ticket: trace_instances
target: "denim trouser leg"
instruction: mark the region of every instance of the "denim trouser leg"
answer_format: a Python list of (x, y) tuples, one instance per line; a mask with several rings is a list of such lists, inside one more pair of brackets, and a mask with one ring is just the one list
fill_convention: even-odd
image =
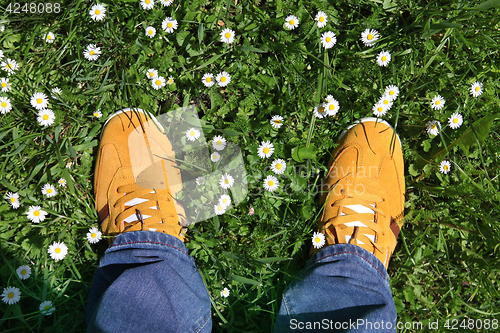
[(95, 274), (86, 309), (87, 332), (141, 332), (211, 332), (211, 303), (207, 291), (192, 257), (188, 255), (183, 242), (172, 236), (158, 232), (146, 231), (121, 233), (106, 251)]
[(380, 332), (395, 332), (395, 328), (397, 316), (386, 270), (382, 262), (369, 252), (356, 245), (348, 244), (337, 244), (322, 249), (311, 258), (299, 275), (287, 288), (284, 293), (280, 310), (275, 326), (275, 332), (320, 332), (327, 331)]

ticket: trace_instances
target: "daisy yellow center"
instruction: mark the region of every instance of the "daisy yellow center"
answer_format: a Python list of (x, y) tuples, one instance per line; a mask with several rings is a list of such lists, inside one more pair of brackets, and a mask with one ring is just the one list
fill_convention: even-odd
[(96, 236), (96, 233), (92, 233), (91, 236), (91, 238), (96, 238), (97, 234)]
[(324, 111), (324, 107), (320, 107), (318, 111), (321, 115)]
[(190, 133), (191, 136), (194, 136), (195, 134), (194, 130), (193, 132), (192, 130)]
[(60, 248), (56, 248), (55, 251), (56, 253), (60, 253), (61, 251), (61, 249)]
[(448, 165), (444, 165), (443, 169), (444, 167), (444, 170), (448, 170), (449, 166), (448, 168)]
[(394, 91), (391, 90), (389, 93), (390, 95), (394, 95)]
[(440, 101), (438, 99), (435, 103), (437, 104), (435, 105), (439, 105), (440, 103)]
[(268, 154), (270, 150), (270, 149), (266, 147), (266, 148), (263, 149), (264, 154)]
[(373, 39), (373, 35), (371, 34), (370, 33), (367, 37), (368, 40), (372, 40)]
[(11, 200), (10, 201), (13, 203), (17, 200), (13, 197), (9, 199)]
[(269, 186), (273, 186), (274, 183), (271, 179), (268, 183)]
[(386, 61), (387, 59), (386, 55), (385, 57), (384, 55), (382, 58), (382, 61)]
[(221, 145), (222, 143), (219, 139), (217, 142), (217, 145)]
[(11, 69), (12, 68), (12, 64), (11, 63), (7, 63), (9, 64), (6, 64), (7, 69)]
[(384, 104), (388, 105), (389, 103), (389, 101), (388, 100), (384, 100)]
[(378, 112), (382, 112), (383, 110), (382, 106), (381, 108), (380, 106), (378, 109)]
[(96, 111), (94, 114), (95, 117), (98, 117), (99, 115)]
[(227, 179), (225, 179), (224, 182), (225, 184), (229, 184), (229, 180)]
[(320, 243), (321, 242), (321, 238), (317, 236), (317, 238), (316, 236), (314, 240), (315, 242), (316, 243)]
[(47, 189), (47, 193), (52, 193), (52, 189), (48, 188), (50, 189)]
[(225, 82), (226, 81), (226, 77), (222, 77), (221, 80), (221, 82)]
[(43, 103), (42, 102), (42, 99), (40, 98), (39, 98), (35, 101), (39, 104)]
[(331, 38), (330, 37), (326, 37), (326, 42), (330, 43), (331, 42)]
[(223, 199), (223, 202), (226, 203), (227, 203), (227, 199)]
[(91, 55), (95, 55), (95, 51), (93, 50), (92, 50), (88, 53)]
[(324, 17), (320, 17), (319, 20), (319, 22), (324, 22)]
[(206, 80), (207, 82), (211, 82), (212, 79), (209, 77), (207, 77)]
[(100, 15), (100, 10), (97, 9), (95, 12), (96, 15)]
[(39, 216), (40, 214), (40, 213), (38, 210), (34, 212), (33, 215), (35, 216)]
[(329, 110), (333, 110), (332, 111), (335, 109), (335, 105), (331, 104), (329, 107)]
[(217, 155), (213, 154), (215, 155), (212, 156), (215, 161), (217, 159)]
[(436, 129), (436, 125), (434, 123), (431, 127), (432, 129)]
[(151, 36), (153, 34), (153, 30), (149, 30), (148, 34), (149, 33)]
[(229, 32), (225, 34), (225, 36), (228, 40), (231, 36), (231, 35)]
[(3, 86), (4, 88), (8, 85), (7, 84), (6, 82), (2, 82), (1, 86), (2, 84), (2, 88)]
[(478, 85), (475, 89), (475, 91), (479, 91), (480, 89), (480, 87)]
[(5, 108), (6, 106), (7, 108), (7, 103), (6, 102), (2, 102), (1, 105), (1, 106)]
[(173, 83), (173, 79), (169, 79), (168, 83), (169, 82), (171, 85)]
[(169, 22), (167, 25), (168, 28), (172, 28), (173, 24), (172, 26), (172, 23)]
[(454, 120), (453, 118), (453, 123), (458, 123), (458, 119), (456, 117)]
[(50, 308), (49, 304), (48, 306), (47, 304), (44, 308), (44, 310), (49, 310)]
[(156, 83), (159, 87), (161, 84), (161, 80), (157, 80)]
[(276, 124), (279, 124), (280, 122), (279, 118), (278, 120), (277, 118), (275, 121)]
[(50, 40), (51, 38), (50, 34), (49, 36), (48, 34), (47, 39)]
[(43, 114), (43, 120), (48, 120), (49, 118), (49, 116), (45, 114), (44, 116)]
[(276, 166), (276, 169), (280, 170), (282, 166), (280, 166), (282, 165), (278, 163)]
[(27, 271), (26, 270), (22, 270), (21, 272), (21, 276), (22, 274), (23, 276), (27, 274)]
[(295, 23), (294, 20), (290, 20), (289, 24), (292, 25), (296, 24)]
[(8, 298), (13, 298), (14, 297), (14, 293), (13, 292), (9, 292), (11, 293), (8, 293), (7, 297), (8, 295)]
[(218, 206), (218, 210), (220, 211), (224, 209), (223, 208), (220, 204), (220, 206)]
[(150, 0), (145, 0), (145, 3), (148, 4), (150, 3)]
[(152, 72), (148, 75), (150, 75), (150, 77), (154, 77), (154, 73)]

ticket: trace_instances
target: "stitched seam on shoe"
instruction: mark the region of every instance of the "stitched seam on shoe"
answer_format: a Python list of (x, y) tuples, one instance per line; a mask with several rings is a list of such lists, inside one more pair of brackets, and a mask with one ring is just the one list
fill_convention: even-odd
[(180, 249), (175, 246), (168, 244), (160, 242), (146, 241), (133, 241), (135, 242), (130, 242), (115, 244), (109, 247), (110, 248), (122, 245), (134, 244), (139, 243), (148, 243), (164, 245), (178, 250), (183, 253), (187, 256), (189, 256), (187, 253)]
[(318, 260), (315, 261), (315, 263), (328, 257), (347, 253), (356, 255), (362, 258), (368, 262), (371, 265), (381, 274), (383, 278), (387, 280), (387, 279), (385, 276), (373, 263), (363, 256), (359, 254), (353, 252), (347, 251), (342, 251), (344, 252), (340, 252), (333, 254), (328, 255), (318, 259)]
[(195, 333), (201, 332), (199, 331), (204, 328), (211, 316), (211, 313), (206, 319), (204, 323), (200, 326), (198, 330), (195, 331)]

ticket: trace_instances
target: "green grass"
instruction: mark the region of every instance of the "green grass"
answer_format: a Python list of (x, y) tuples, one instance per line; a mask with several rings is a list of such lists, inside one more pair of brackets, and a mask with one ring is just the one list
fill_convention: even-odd
[[(214, 332), (270, 332), (280, 305), (282, 291), (304, 265), (320, 210), (316, 191), (339, 133), (354, 120), (372, 115), (372, 107), (388, 84), (397, 85), (402, 93), (384, 118), (395, 127), (402, 141), (405, 158), (406, 196), (405, 224), (388, 271), (400, 322), (439, 320), (439, 332), (456, 331), (444, 328), (445, 320), (496, 319), (500, 315), (499, 272), (500, 235), (499, 134), (498, 116), (500, 83), (498, 1), (366, 1), (332, 3), (325, 1), (177, 1), (164, 9), (158, 1), (152, 11), (142, 10), (138, 0), (108, 1), (105, 20), (92, 22), (88, 13), (94, 2), (62, 0), (60, 14), (7, 13), (0, 5), (5, 31), (0, 33), (0, 50), (20, 64), (20, 69), (9, 78), (13, 90), (1, 94), (11, 99), (12, 112), (0, 116), (0, 193), (19, 192), (21, 207), (14, 211), (4, 199), (0, 206), (0, 288), (15, 286), (21, 290), (21, 301), (13, 306), (0, 303), (0, 331), (5, 332), (84, 332), (84, 311), (93, 274), (106, 247), (105, 240), (94, 246), (84, 237), (90, 227), (97, 225), (92, 186), (95, 149), (106, 117), (121, 108), (138, 106), (157, 115), (193, 102), (199, 109), (199, 117), (215, 128), (204, 131), (208, 138), (221, 133), (244, 151), (250, 193), (244, 202), (223, 216), (193, 225), (188, 232), (189, 244), (212, 299)], [(52, 88), (61, 87), (63, 95), (49, 102), (57, 117), (53, 125), (43, 128), (36, 122), (36, 110), (29, 104), (32, 93), (43, 92), (49, 96)], [(287, 174), (279, 176), (280, 192), (262, 192), (262, 183), (275, 157), (287, 161)], [(311, 109), (331, 93), (340, 103), (340, 112), (334, 117), (315, 119)], [(204, 88), (200, 78), (207, 72), (216, 74), (225, 69), (233, 78), (227, 87)], [(173, 76), (175, 84), (155, 92), (144, 74), (148, 68), (156, 68), (163, 77)], [(55, 183), (63, 176), (69, 184), (53, 199), (42, 198), (41, 189), (45, 183)], [(70, 251), (64, 260), (56, 262), (47, 255), (47, 248), (55, 241), (64, 241)], [(25, 216), (28, 206), (37, 204), (49, 213), (45, 221), (34, 225)], [(366, 28), (378, 29), (382, 37), (374, 47), (365, 47), (359, 37)], [(262, 161), (257, 155), (258, 143), (270, 139), (276, 149), (271, 159)], [(326, 51), (318, 45), (320, 34), (331, 29), (337, 36), (337, 45)], [(94, 42), (104, 53), (93, 63), (83, 57), (84, 48)], [(236, 41), (230, 45), (220, 43), (221, 24), (236, 31)], [(177, 19), (180, 27), (170, 35), (161, 29), (161, 21), (169, 15)], [(464, 123), (457, 131), (447, 127), (447, 119), (454, 111), (463, 114)], [(439, 120), (444, 127), (439, 136), (429, 136), (425, 129), (429, 120)], [(387, 67), (378, 67), (375, 56), (384, 49), (391, 52), (393, 59)], [(57, 310), (49, 317), (39, 314), (38, 307), (43, 300), (51, 300)], [(28, 280), (19, 280), (14, 270), (21, 264), (29, 264), (33, 273)], [(289, 32), (282, 23), (290, 13), (300, 18), (299, 28)], [(328, 25), (319, 31), (313, 19), (319, 9), (328, 14)], [(438, 93), (447, 101), (442, 111), (432, 110), (429, 101)], [(467, 92), (472, 82), (482, 81), (484, 93), (476, 99)], [(284, 116), (284, 126), (277, 131), (268, 123), (275, 113)], [(451, 161), (451, 172), (446, 175), (439, 173), (439, 162), (444, 159)], [(49, 30), (57, 36), (54, 44), (46, 44), (42, 38)], [(143, 33), (150, 24), (158, 30), (152, 40)], [(232, 290), (227, 300), (219, 296), (224, 286)], [(99, 120), (92, 115), (97, 108), (104, 114)], [(251, 205), (256, 210), (253, 216), (247, 215)], [(64, 168), (68, 161), (75, 162), (70, 169)]]

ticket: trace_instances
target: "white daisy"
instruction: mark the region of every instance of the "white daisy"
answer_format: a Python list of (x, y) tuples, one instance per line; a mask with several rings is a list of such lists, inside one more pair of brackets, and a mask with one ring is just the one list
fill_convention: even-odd
[(205, 177), (201, 176), (199, 177), (197, 177), (196, 180), (196, 184), (199, 186), (201, 186), (205, 184), (206, 182), (206, 181)]
[(439, 121), (429, 121), (427, 128), (427, 132), (432, 135), (438, 135), (439, 132), (441, 128), (441, 125)]
[(447, 174), (451, 169), (451, 163), (449, 161), (443, 160), (440, 164), (440, 172), (444, 174)]
[(18, 193), (15, 193), (9, 192), (5, 194), (4, 199), (8, 200), (10, 205), (15, 209), (19, 208), (20, 204), (19, 200), (19, 196)]
[(445, 103), (445, 100), (440, 95), (436, 95), (431, 101), (431, 105), (432, 109), (436, 109), (439, 110), (443, 108)]
[(481, 95), (483, 91), (482, 89), (482, 85), (483, 86), (481, 82), (476, 81), (471, 85), (470, 92), (473, 97), (477, 97)]
[(202, 80), (203, 84), (207, 87), (212, 87), (215, 83), (213, 74), (209, 73), (206, 73), (202, 78)]
[(320, 119), (324, 118), (327, 114), (326, 109), (326, 104), (324, 103), (321, 104), (315, 107), (313, 111), (315, 116)]
[(42, 189), (42, 194), (49, 198), (57, 195), (57, 190), (53, 185), (49, 184), (45, 184)]
[(141, 0), (140, 5), (141, 3), (142, 8), (145, 10), (149, 10), (153, 8), (154, 6), (154, 0)]
[(96, 110), (95, 112), (94, 110), (93, 116), (97, 118), (101, 118), (102, 116), (102, 112), (98, 110)]
[(93, 228), (90, 228), (88, 233), (86, 234), (87, 238), (90, 243), (94, 244), (100, 241), (102, 237), (102, 233), (95, 227), (91, 227)]
[(199, 138), (200, 136), (200, 131), (194, 128), (191, 128), (186, 131), (186, 137), (189, 141), (193, 141), (193, 142)]
[(325, 102), (327, 103), (331, 101), (333, 99), (334, 99), (333, 95), (329, 95), (331, 94), (327, 95), (326, 99), (325, 97)]
[(153, 38), (154, 37), (156, 33), (156, 29), (154, 27), (150, 26), (149, 25), (146, 29), (146, 33), (145, 31), (146, 36), (151, 37), (149, 38)]
[(49, 109), (42, 109), (44, 110), (40, 110), (37, 115), (37, 120), (41, 126), (45, 126), (43, 127), (49, 126), (53, 124), (55, 119), (55, 115), (53, 111)]
[(175, 0), (160, 0), (160, 3), (164, 6), (170, 6), (173, 2)]
[(51, 32), (47, 32), (49, 33), (45, 34), (44, 39), (46, 43), (53, 43), (55, 40), (55, 35)]
[[(2, 50), (0, 50), (0, 59), (3, 59), (4, 58), (4, 54)], [(3, 27), (2, 25), (1, 27)]]
[(331, 98), (330, 101), (325, 104), (324, 105), (325, 110), (327, 115), (332, 116), (336, 115), (339, 110), (339, 103), (335, 98)]
[(51, 90), (52, 94), (52, 98), (56, 99), (56, 95), (60, 95), (59, 96), (62, 94), (62, 90), (60, 88), (56, 87)]
[(11, 85), (8, 78), (0, 78), (0, 83), (1, 91), (3, 92), (7, 92), (11, 90)]
[(148, 79), (152, 80), (157, 78), (158, 76), (158, 71), (152, 68), (150, 70), (149, 68), (146, 74)]
[(272, 192), (276, 190), (277, 189), (279, 185), (279, 181), (278, 180), (275, 176), (269, 175), (264, 179), (264, 188), (268, 191)]
[(226, 207), (220, 203), (216, 205), (214, 205), (214, 211), (216, 214), (217, 215), (221, 215), (225, 213), (226, 211)]
[(37, 109), (38, 110), (46, 109), (48, 106), (48, 100), (47, 96), (43, 93), (34, 93), (30, 100), (31, 105)]
[(391, 60), (391, 55), (389, 52), (385, 51), (381, 51), (378, 55), (377, 58), (377, 62), (379, 66), (387, 66), (387, 65)]
[(270, 122), (272, 126), (273, 127), (279, 129), (283, 124), (283, 117), (279, 115), (274, 115), (276, 116), (273, 116)]
[(235, 33), (236, 32), (232, 30), (227, 28), (220, 33), (221, 38), (221, 42), (230, 44), (234, 42)]
[(152, 80), (151, 79), (151, 83), (154, 89), (157, 90), (164, 87), (165, 85), (165, 78), (163, 76), (159, 76)]
[(380, 117), (385, 115), (387, 111), (387, 106), (384, 104), (380, 102), (378, 102), (373, 106), (372, 110), (375, 116)]
[(90, 61), (94, 61), (98, 59), (101, 53), (100, 48), (101, 47), (96, 47), (96, 45), (94, 44), (89, 44), (84, 51), (84, 53), (83, 54), (86, 59)]
[(399, 90), (397, 86), (391, 85), (390, 85), (386, 87), (384, 94), (388, 96), (393, 101), (397, 98), (399, 94)]
[(258, 153), (259, 157), (264, 158), (269, 158), (273, 153), (275, 149), (273, 144), (268, 141), (264, 142), (264, 140), (259, 147), (258, 149)]
[[(5, 30), (5, 25), (0, 25), (0, 32), (4, 32)], [(2, 58), (1, 56), (0, 59)]]
[(218, 152), (213, 152), (211, 155), (211, 161), (215, 163), (219, 161), (221, 156)]
[(171, 68), (169, 68), (168, 71), (171, 72), (174, 70)]
[(167, 32), (169, 33), (173, 33), (173, 32), (176, 28), (177, 30), (178, 24), (177, 20), (172, 18), (173, 17), (168, 17), (164, 19), (162, 23), (162, 29)]
[(167, 84), (171, 85), (172, 84), (174, 83), (174, 80), (172, 76), (169, 76), (168, 79)]
[(55, 310), (55, 308), (52, 303), (51, 301), (45, 301), (41, 303), (39, 307), (39, 310), (43, 315), (48, 316), (52, 314)]
[(392, 99), (388, 96), (390, 95), (384, 94), (379, 100), (378, 102), (384, 104), (386, 107), (388, 112), (389, 109), (390, 110), (393, 104)]
[(9, 58), (7, 58), (7, 59), (0, 64), (0, 65), (3, 69), (7, 71), (9, 76), (15, 72), (19, 67), (19, 66), (16, 61)]
[(224, 189), (228, 189), (234, 185), (234, 178), (229, 174), (227, 173), (222, 176), (219, 183), (222, 188)]
[(15, 287), (7, 287), (3, 289), (3, 292), (1, 296), (3, 302), (10, 305), (13, 304), (17, 303), (20, 299), (21, 293), (19, 289)]
[(219, 204), (221, 204), (225, 206), (226, 208), (231, 205), (231, 197), (229, 195), (225, 194), (224, 195), (223, 194), (219, 200)]
[(255, 214), (255, 211), (253, 207), (251, 205), (249, 209), (248, 215), (251, 216)]
[(223, 297), (227, 298), (229, 296), (230, 292), (231, 291), (227, 288), (223, 288), (225, 289), (221, 290), (221, 297)]
[(327, 25), (328, 20), (328, 17), (325, 12), (319, 11), (315, 17), (315, 21), (317, 21), (317, 26), (318, 28), (322, 28)]
[(29, 278), (31, 273), (31, 269), (30, 267), (26, 265), (22, 265), (17, 268), (16, 271), (17, 274), (20, 279), (25, 280)]
[(314, 232), (313, 236), (312, 237), (312, 243), (315, 249), (319, 249), (324, 246), (325, 242), (325, 237), (323, 233), (318, 232)]
[(68, 251), (68, 249), (66, 245), (62, 242), (58, 243), (59, 242), (54, 242), (53, 244), (49, 246), (48, 253), (52, 259), (56, 260), (56, 261), (64, 259)]
[(65, 167), (67, 168), (71, 168), (73, 164), (73, 162), (69, 161), (71, 162), (67, 162)]
[(373, 29), (367, 29), (361, 33), (361, 39), (363, 43), (367, 46), (373, 46), (375, 41), (379, 39), (379, 32)]
[(29, 206), (28, 210), (29, 211), (24, 214), (27, 214), (27, 218), (32, 221), (30, 222), (37, 223), (42, 222), (47, 214), (48, 213), (43, 210), (42, 210), (40, 206)]
[(89, 13), (91, 17), (94, 21), (100, 21), (105, 17), (106, 9), (104, 5), (100, 4), (95, 4), (97, 5), (93, 5), (90, 10)]
[(58, 181), (59, 186), (64, 187), (66, 187), (67, 182), (66, 181), (64, 178), (60, 178)]
[(212, 141), (212, 147), (218, 151), (222, 151), (225, 148), (226, 144), (226, 139), (223, 137), (218, 135), (214, 137)]
[(323, 33), (320, 39), (321, 42), (324, 48), (327, 49), (331, 48), (336, 44), (337, 40), (336, 36), (333, 32), (329, 31), (324, 33)]
[(461, 114), (457, 113), (453, 113), (448, 120), (449, 124), (449, 126), (453, 129), (459, 128), (462, 124), (463, 122), (463, 118)]
[(216, 76), (216, 80), (218, 84), (220, 87), (224, 87), (228, 85), (231, 81), (231, 77), (227, 72), (223, 71)]
[(5, 97), (0, 97), (0, 112), (1, 114), (5, 114), (11, 111), (12, 107), (11, 103), (9, 98)]
[(286, 162), (282, 159), (277, 159), (272, 163), (271, 167), (272, 171), (276, 174), (282, 174), (285, 172), (286, 168)]
[(285, 24), (286, 28), (287, 28), (291, 30), (295, 29), (299, 24), (299, 20), (296, 16), (292, 15), (289, 15), (285, 20)]

